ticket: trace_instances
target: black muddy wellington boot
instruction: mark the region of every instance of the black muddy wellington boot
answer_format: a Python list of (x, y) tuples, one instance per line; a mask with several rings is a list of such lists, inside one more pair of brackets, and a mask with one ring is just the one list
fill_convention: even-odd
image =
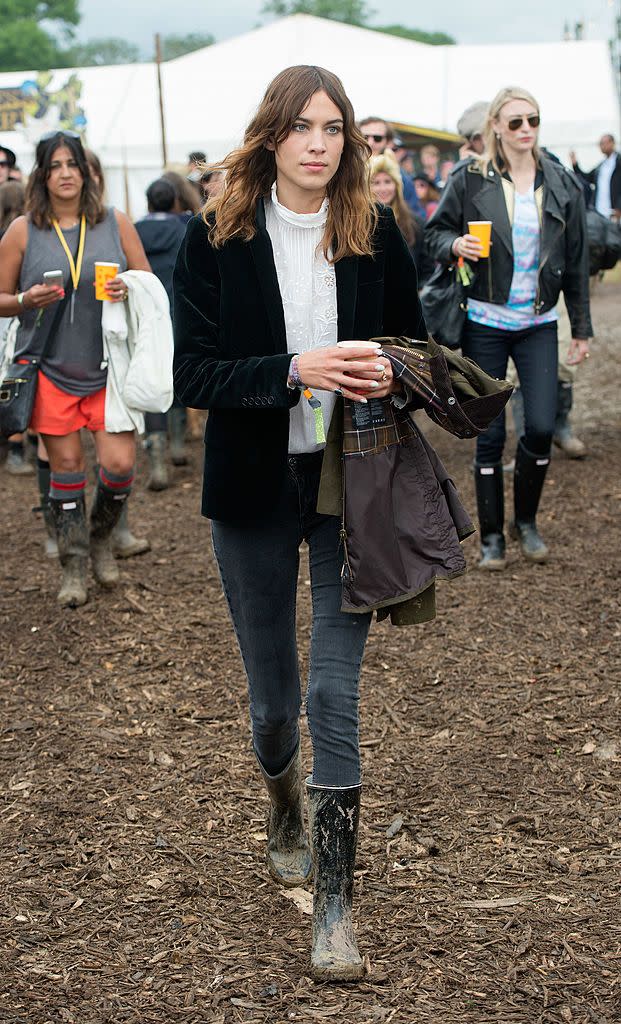
[(188, 458), (185, 449), (185, 444), (187, 425), (187, 413), (185, 407), (180, 407), (173, 405), (168, 411), (167, 415), (170, 446), (170, 455), (173, 465), (178, 466), (183, 466), (188, 464)]
[(313, 932), (311, 962), (311, 974), (318, 981), (347, 981), (361, 979), (366, 971), (357, 946), (352, 917), (354, 874), (359, 818), (361, 786), (338, 789), (325, 789), (313, 786), (309, 781), (307, 787), (311, 828), (314, 873)]
[(105, 588), (112, 588), (120, 581), (120, 574), (112, 550), (112, 533), (120, 518), (123, 508), (128, 496), (128, 492), (116, 493), (103, 486), (98, 478), (90, 514), (90, 550), (93, 573), (98, 583)]
[(49, 494), (50, 486), (50, 466), (48, 461), (41, 459), (37, 457), (36, 461), (37, 473), (37, 479), (40, 501), (39, 507), (42, 513), (46, 530), (45, 553), (48, 558), (58, 558), (58, 549), (55, 526), (53, 516), (50, 507), (50, 498)]
[(266, 862), (271, 877), (285, 887), (297, 887), (305, 884), (312, 874), (312, 859), (304, 824), (304, 794), (301, 773), (300, 747), (284, 770), (276, 776), (269, 776), (259, 761), (259, 764), (271, 801), (268, 831)]
[(88, 558), (88, 531), (85, 508), (85, 501), (83, 493), (78, 497), (69, 500), (49, 497), (49, 509), (53, 524), (58, 547), (58, 555), (62, 569), (62, 583), (57, 598), (59, 604), (64, 607), (77, 607), (87, 603), (86, 575)]
[(504, 528), (504, 484), (502, 464), (488, 465), (481, 465), (475, 462), (474, 467), (475, 485), (481, 542), (481, 559), (478, 564), (479, 569), (487, 571), (501, 571), (506, 568)]
[(522, 553), (527, 560), (533, 562), (546, 562), (550, 552), (537, 530), (536, 516), (550, 460), (549, 456), (538, 456), (528, 451), (520, 440), (517, 447), (514, 477), (514, 500), (515, 518), (510, 528), (511, 536), (519, 542)]

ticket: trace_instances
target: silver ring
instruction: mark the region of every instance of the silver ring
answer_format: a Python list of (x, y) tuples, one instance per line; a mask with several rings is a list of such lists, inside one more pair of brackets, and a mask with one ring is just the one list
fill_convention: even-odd
[(341, 388), (339, 387), (338, 387), (334, 389), (334, 393), (342, 396), (343, 393)]

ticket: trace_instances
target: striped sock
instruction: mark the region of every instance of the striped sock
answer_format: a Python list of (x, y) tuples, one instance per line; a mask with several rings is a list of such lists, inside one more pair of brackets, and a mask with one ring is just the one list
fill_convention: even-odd
[(86, 481), (86, 474), (82, 472), (57, 473), (53, 472), (50, 475), (50, 498), (66, 502), (74, 502), (84, 496)]
[(99, 466), (98, 473), (98, 483), (101, 488), (112, 493), (116, 497), (122, 500), (130, 494), (134, 478), (134, 473), (133, 468), (129, 475), (120, 475), (113, 473), (102, 466)]

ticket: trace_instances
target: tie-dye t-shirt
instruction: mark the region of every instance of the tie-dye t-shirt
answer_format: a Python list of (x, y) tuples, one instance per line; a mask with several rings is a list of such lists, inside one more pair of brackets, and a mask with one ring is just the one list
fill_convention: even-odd
[(534, 312), (540, 256), (540, 222), (533, 186), (527, 193), (521, 194), (516, 191), (512, 232), (514, 260), (514, 270), (509, 297), (505, 305), (489, 303), (470, 298), (468, 302), (468, 318), (476, 323), (505, 330), (517, 330), (537, 326), (557, 320), (556, 308), (539, 315)]

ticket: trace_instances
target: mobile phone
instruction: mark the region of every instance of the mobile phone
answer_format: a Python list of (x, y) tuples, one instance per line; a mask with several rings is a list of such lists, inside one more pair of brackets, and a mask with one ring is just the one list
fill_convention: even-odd
[(54, 270), (52, 271), (44, 272), (43, 277), (43, 283), (48, 286), (64, 287), (64, 276), (62, 270)]

